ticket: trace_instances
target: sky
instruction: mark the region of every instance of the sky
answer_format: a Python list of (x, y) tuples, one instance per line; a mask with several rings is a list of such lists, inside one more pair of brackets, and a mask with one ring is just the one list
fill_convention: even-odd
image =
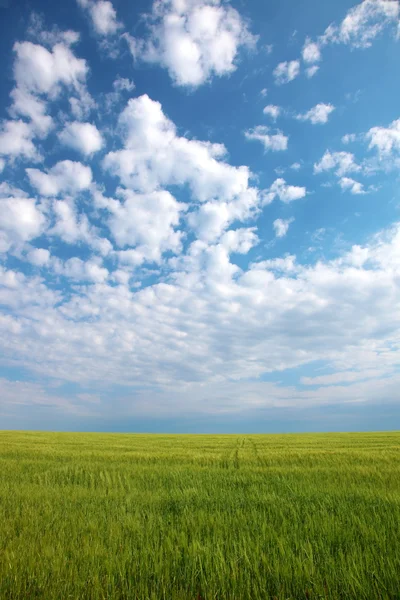
[(377, 430), (400, 429), (400, 79), (400, 6), (397, 0), (348, 1), (238, 0), (66, 0), (0, 0), (0, 303), (0, 429), (208, 433)]

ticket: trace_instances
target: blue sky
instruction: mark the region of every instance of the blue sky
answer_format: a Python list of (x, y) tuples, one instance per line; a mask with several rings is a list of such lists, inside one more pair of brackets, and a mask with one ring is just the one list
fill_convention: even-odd
[(0, 149), (0, 428), (196, 432), (265, 432), (391, 429), (400, 428), (400, 228), (398, 191), (400, 162), (399, 63), (399, 1), (387, 0), (322, 2), (185, 0), (145, 1), (72, 0), (66, 3), (1, 1), (0, 50), (2, 59)]

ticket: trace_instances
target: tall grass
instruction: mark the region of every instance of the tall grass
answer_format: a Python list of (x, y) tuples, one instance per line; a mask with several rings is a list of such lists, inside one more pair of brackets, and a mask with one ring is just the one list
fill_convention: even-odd
[(126, 599), (182, 600), (333, 599), (400, 599), (400, 433), (247, 436), (174, 436), (32, 433), (0, 432), (0, 598), (9, 600)]

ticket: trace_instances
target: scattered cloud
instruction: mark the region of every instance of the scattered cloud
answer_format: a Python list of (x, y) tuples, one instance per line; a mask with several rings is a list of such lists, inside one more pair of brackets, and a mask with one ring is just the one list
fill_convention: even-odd
[(93, 27), (97, 34), (104, 36), (114, 35), (122, 28), (122, 24), (117, 19), (117, 15), (112, 3), (108, 0), (77, 0), (79, 6), (84, 9), (87, 10), (90, 16)]
[(279, 151), (283, 151), (287, 149), (288, 143), (288, 136), (286, 136), (279, 130), (273, 134), (269, 133), (270, 129), (268, 127), (259, 125), (252, 129), (245, 131), (245, 135), (246, 139), (251, 141), (253, 140), (260, 141), (264, 146), (265, 150)]
[(21, 120), (7, 121), (3, 121), (0, 131), (0, 155), (7, 156), (14, 158), (21, 156), (37, 161), (41, 158), (32, 140), (34, 134), (30, 126), (25, 122)]
[(282, 178), (277, 178), (273, 183), (268, 190), (264, 191), (264, 199), (263, 197), (264, 204), (270, 204), (277, 196), (283, 203), (289, 203), (295, 200), (301, 199), (306, 196), (307, 191), (305, 187), (299, 186), (287, 185), (286, 181)]
[(341, 176), (351, 172), (356, 172), (361, 170), (361, 168), (355, 161), (355, 156), (351, 153), (342, 151), (331, 153), (328, 149), (319, 162), (314, 164), (314, 173), (319, 173), (336, 169), (336, 175)]
[(310, 38), (307, 38), (302, 51), (302, 57), (304, 62), (312, 64), (321, 61), (321, 55), (319, 45), (316, 43), (311, 41)]
[(353, 142), (356, 141), (357, 136), (355, 135), (357, 134), (345, 134), (341, 139), (342, 143), (347, 145), (348, 144)]
[(343, 190), (348, 190), (352, 194), (356, 195), (360, 194), (364, 194), (366, 193), (362, 184), (349, 177), (341, 177), (339, 181), (339, 184)]
[(300, 60), (293, 60), (279, 63), (272, 73), (275, 79), (275, 84), (280, 85), (288, 83), (295, 79), (300, 73)]
[(309, 121), (313, 124), (324, 124), (328, 122), (329, 116), (336, 108), (331, 104), (319, 103), (308, 111), (306, 113), (297, 115), (297, 119), (305, 121)]
[(8, 252), (13, 247), (20, 246), (24, 243), (37, 237), (44, 232), (46, 223), (46, 217), (42, 206), (33, 198), (7, 196), (0, 199), (1, 214), (0, 231), (0, 253)]
[(65, 160), (59, 162), (46, 172), (31, 168), (26, 169), (31, 185), (38, 190), (39, 193), (44, 196), (56, 196), (62, 193), (75, 193), (83, 190), (89, 188), (92, 180), (92, 173), (90, 167), (86, 166), (79, 162), (74, 162), (69, 160)]
[(395, 153), (400, 153), (400, 119), (394, 121), (387, 127), (373, 127), (367, 132), (366, 137), (369, 142), (369, 149), (376, 148), (380, 157), (384, 158)]
[(101, 135), (96, 126), (90, 123), (75, 122), (67, 124), (64, 128), (58, 135), (60, 141), (64, 145), (76, 150), (86, 156), (89, 156), (98, 151), (103, 147), (104, 142)]
[(235, 70), (239, 51), (241, 47), (253, 48), (258, 38), (251, 34), (245, 21), (235, 9), (219, 0), (201, 0), (197, 2), (181, 2), (177, 0), (167, 0), (164, 2), (154, 1), (152, 13), (146, 17), (150, 34), (144, 39), (134, 38), (127, 34), (125, 36), (134, 59), (161, 65), (167, 69), (171, 78), (176, 85), (181, 86), (197, 87), (215, 76), (222, 76), (230, 74)]
[(330, 31), (326, 32), (327, 37), (333, 41), (351, 45), (357, 48), (367, 48), (371, 46), (373, 40), (391, 23), (397, 24), (400, 12), (399, 2), (391, 0), (365, 0), (349, 10), (346, 16), (338, 28), (333, 27)]
[(317, 65), (313, 65), (313, 66), (306, 68), (305, 71), (307, 78), (312, 78), (318, 72), (319, 68), (319, 66)]
[(285, 237), (288, 231), (290, 224), (295, 220), (292, 218), (290, 219), (276, 219), (273, 223), (273, 225), (275, 232), (276, 237), (279, 238)]
[(117, 76), (113, 83), (113, 87), (116, 92), (120, 92), (125, 91), (130, 92), (134, 90), (135, 89), (135, 85), (133, 81), (127, 78), (123, 78), (119, 76)]
[(279, 106), (273, 105), (266, 105), (263, 110), (263, 114), (270, 116), (275, 122), (279, 116), (281, 112), (281, 108)]
[(171, 185), (188, 185), (193, 199), (199, 202), (204, 202), (215, 199), (225, 201), (231, 201), (248, 193), (250, 189), (249, 184), (251, 173), (247, 166), (233, 167), (223, 160), (226, 156), (226, 149), (223, 145), (204, 141), (192, 140), (178, 135), (175, 124), (164, 114), (160, 103), (150, 99), (146, 94), (137, 98), (130, 99), (119, 117), (119, 125), (123, 148), (119, 150), (110, 152), (105, 157), (103, 163), (105, 169), (118, 176), (124, 186), (143, 192), (149, 192)]

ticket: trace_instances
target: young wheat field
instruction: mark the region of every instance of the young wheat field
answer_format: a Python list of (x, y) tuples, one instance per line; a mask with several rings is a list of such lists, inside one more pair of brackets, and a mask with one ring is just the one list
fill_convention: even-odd
[(9, 600), (126, 599), (182, 600), (341, 599), (345, 600), (400, 599), (400, 433), (271, 435), (178, 435), (66, 434), (26, 432), (0, 432), (0, 598)]

